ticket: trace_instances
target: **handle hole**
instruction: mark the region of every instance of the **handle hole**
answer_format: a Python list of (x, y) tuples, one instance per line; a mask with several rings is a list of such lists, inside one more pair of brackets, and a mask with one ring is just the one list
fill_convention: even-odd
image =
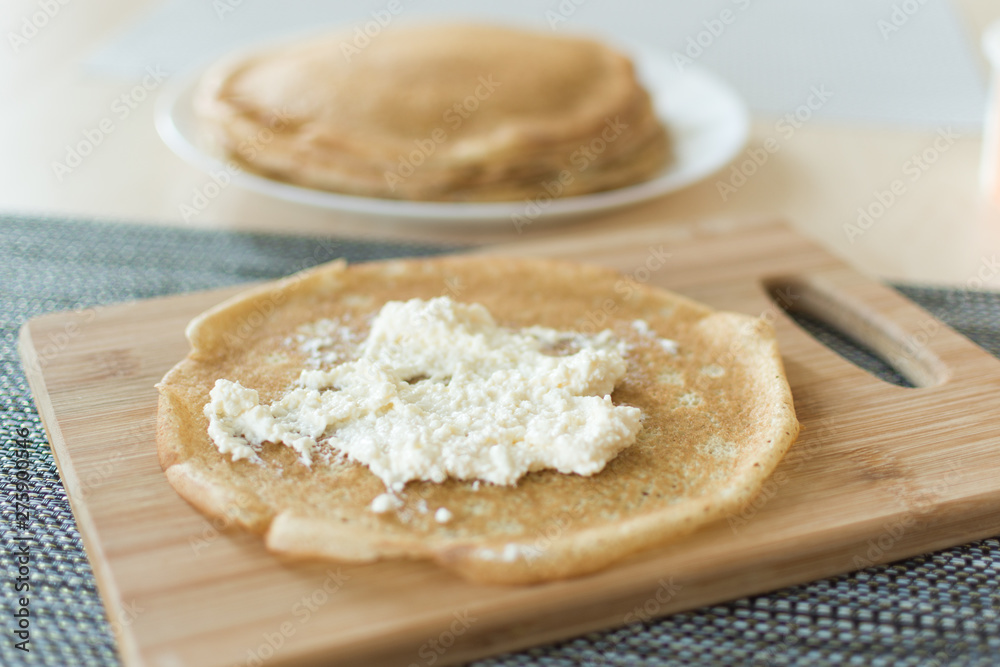
[(785, 311), (793, 321), (817, 340), (846, 360), (877, 378), (894, 385), (907, 388), (916, 388), (914, 384), (905, 377), (893, 366), (876, 354), (871, 349), (808, 313), (796, 309)]
[(938, 385), (944, 381), (946, 374), (940, 361), (926, 349), (915, 347), (907, 341), (905, 333), (890, 321), (860, 309), (857, 304), (833, 292), (822, 289), (804, 276), (768, 278), (762, 283), (773, 303), (784, 311), (799, 327), (836, 354), (880, 380), (903, 388), (916, 388)]

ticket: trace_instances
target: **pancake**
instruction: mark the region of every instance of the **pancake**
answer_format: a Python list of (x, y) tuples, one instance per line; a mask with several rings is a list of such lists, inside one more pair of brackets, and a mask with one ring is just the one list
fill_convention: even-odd
[(205, 74), (196, 97), (196, 109), (216, 145), (248, 169), (288, 182), (350, 194), (396, 199), (485, 201), (518, 199), (538, 194), (543, 184), (568, 170), (574, 181), (562, 196), (597, 191), (649, 179), (661, 170), (667, 157), (668, 139), (628, 58), (597, 42), (506, 28), (471, 25), (432, 25), (386, 29), (358, 54), (344, 55), (343, 46), (351, 43), (352, 35), (335, 34), (223, 60)]
[[(530, 583), (593, 572), (637, 551), (677, 538), (746, 506), (797, 436), (799, 428), (772, 328), (759, 318), (720, 312), (670, 292), (632, 282), (607, 269), (567, 262), (490, 257), (456, 257), (425, 260), (400, 260), (353, 265), (335, 262), (244, 293), (198, 316), (186, 330), (193, 350), (159, 382), (158, 453), (168, 480), (182, 496), (208, 516), (219, 517), (264, 535), (268, 549), (277, 553), (352, 562), (397, 558), (430, 559), (474, 581), (488, 583)], [(204, 409), (215, 381), (223, 377), (259, 391), (262, 404), (277, 399), (293, 384), (310, 357), (295, 341), (303, 326), (332, 319), (350, 332), (329, 344), (342, 359), (365, 337), (373, 315), (389, 300), (430, 299), (444, 294), (485, 306), (504, 327), (542, 326), (591, 334), (606, 329), (625, 344), (626, 373), (611, 395), (616, 404), (639, 407), (643, 424), (635, 440), (596, 474), (584, 476), (545, 470), (527, 473), (514, 487), (448, 479), (441, 483), (414, 481), (404, 486), (402, 507), (380, 515), (372, 512), (372, 502), (386, 487), (366, 466), (341, 459), (307, 468), (288, 447), (264, 443), (259, 461), (229, 460), (209, 439)], [(453, 516), (446, 524), (434, 520), (436, 507), (446, 507)], [(660, 338), (677, 342), (671, 350)]]

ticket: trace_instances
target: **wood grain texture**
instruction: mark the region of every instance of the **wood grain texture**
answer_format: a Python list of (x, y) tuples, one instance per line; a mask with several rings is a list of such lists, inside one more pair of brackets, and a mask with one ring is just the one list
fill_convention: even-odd
[[(1000, 533), (1000, 481), (996, 451), (1000, 436), (1000, 362), (890, 289), (861, 276), (782, 224), (761, 223), (658, 226), (504, 246), (489, 252), (576, 259), (613, 266), (635, 280), (670, 288), (717, 307), (762, 316), (775, 323), (803, 433), (758, 497), (743, 513), (712, 525), (683, 540), (638, 555), (604, 572), (578, 579), (526, 587), (491, 587), (469, 584), (430, 564), (404, 561), (358, 566), (284, 561), (266, 552), (259, 537), (210, 523), (172, 491), (157, 463), (154, 439), (157, 381), (189, 349), (182, 331), (192, 317), (238, 289), (214, 291), (37, 318), (23, 327), (21, 343), (25, 366), (126, 664), (155, 666), (261, 664), (448, 664), (765, 591)], [(889, 385), (848, 363), (800, 329), (768, 296), (769, 289), (792, 306), (837, 322), (874, 346), (920, 386), (914, 390)]]

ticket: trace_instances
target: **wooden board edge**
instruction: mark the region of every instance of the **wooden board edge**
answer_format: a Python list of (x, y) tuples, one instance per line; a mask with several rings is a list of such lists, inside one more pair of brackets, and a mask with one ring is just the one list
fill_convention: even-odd
[[(648, 239), (649, 232), (667, 233), (670, 237), (689, 239), (692, 234), (719, 236), (741, 231), (746, 232), (773, 229), (785, 230), (818, 247), (815, 241), (803, 235), (786, 221), (771, 216), (751, 219), (694, 221), (681, 223), (672, 223), (668, 228), (656, 221), (626, 230), (627, 235), (623, 237), (621, 230), (601, 230), (572, 240), (581, 247), (595, 249), (604, 248), (608, 239), (616, 239), (616, 244)], [(348, 265), (396, 259), (430, 259), (453, 256), (490, 254), (523, 256), (526, 248), (532, 248), (531, 256), (538, 256), (540, 250), (542, 255), (558, 259), (567, 252), (565, 237), (557, 237), (538, 240), (522, 239), (501, 244), (487, 245), (472, 245), (430, 257), (417, 257), (403, 256), (396, 258), (375, 259), (349, 263)], [(194, 290), (93, 306), (85, 310), (97, 313), (125, 308), (140, 304), (168, 303), (193, 297), (218, 297), (218, 302), (244, 291), (279, 280), (293, 274), (283, 274), (273, 279), (257, 280), (201, 290)], [(30, 319), (24, 324), (41, 323), (50, 318), (59, 318), (81, 311), (71, 310), (62, 310), (41, 314)], [(308, 271), (331, 262), (324, 262), (303, 270)]]
[[(703, 220), (673, 221), (667, 224), (659, 221), (653, 221), (631, 226), (626, 229), (604, 229), (592, 230), (580, 235), (566, 235), (552, 236), (540, 239), (525, 238), (466, 249), (462, 252), (470, 254), (519, 254), (530, 248), (530, 255), (559, 257), (575, 250), (596, 248), (648, 242), (651, 233), (658, 235), (665, 241), (688, 240), (695, 236), (722, 236), (766, 230), (785, 230), (798, 236), (816, 247), (822, 247), (812, 238), (804, 234), (788, 221), (778, 216), (765, 215), (748, 218), (715, 218)], [(836, 261), (844, 263), (838, 256)]]
[(121, 595), (111, 568), (106, 558), (94, 524), (85, 502), (77, 500), (77, 494), (73, 491), (78, 480), (67, 444), (63, 436), (48, 389), (44, 373), (45, 359), (39, 355), (32, 325), (41, 319), (50, 316), (66, 316), (67, 310), (30, 319), (19, 328), (18, 351), (24, 373), (32, 393), (32, 398), (41, 420), (79, 533), (84, 544), (84, 551), (92, 570), (105, 611), (106, 617), (117, 641), (119, 656), (126, 665), (141, 665), (141, 651), (138, 641), (129, 630), (129, 622), (121, 616), (122, 604)]

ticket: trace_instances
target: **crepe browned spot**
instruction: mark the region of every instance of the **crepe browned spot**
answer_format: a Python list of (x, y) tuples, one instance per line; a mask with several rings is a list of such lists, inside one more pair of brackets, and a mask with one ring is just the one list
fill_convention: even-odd
[(559, 190), (559, 197), (599, 191), (647, 180), (660, 172), (667, 158), (667, 136), (627, 57), (595, 41), (492, 26), (470, 25), (427, 25), (383, 30), (362, 49), (354, 48), (351, 33), (337, 33), (226, 59), (206, 72), (196, 97), (196, 109), (214, 142), (244, 167), (278, 179), (315, 188), (379, 198), (449, 201), (517, 200)]
[[(198, 316), (186, 330), (193, 350), (159, 383), (158, 452), (168, 479), (182, 496), (209, 516), (222, 517), (265, 535), (267, 547), (274, 552), (347, 561), (369, 561), (400, 557), (432, 560), (478, 582), (523, 583), (573, 576), (594, 571), (639, 550), (683, 536), (698, 527), (741, 509), (756, 493), (798, 434), (799, 428), (772, 328), (761, 319), (716, 311), (678, 295), (630, 281), (611, 270), (568, 262), (490, 257), (456, 257), (425, 260), (401, 260), (354, 265), (329, 264), (244, 293)], [(290, 448), (264, 443), (260, 462), (229, 460), (210, 442), (203, 410), (214, 382), (223, 377), (259, 391), (262, 404), (279, 398), (295, 381), (308, 356), (293, 339), (304, 325), (327, 319), (343, 323), (351, 333), (338, 343), (344, 356), (366, 335), (369, 323), (385, 301), (444, 296), (485, 305), (500, 325), (512, 327), (541, 326), (586, 333), (609, 329), (626, 344), (628, 371), (611, 396), (615, 402), (640, 407), (644, 419), (636, 441), (590, 477), (546, 471), (529, 473), (513, 487), (466, 481), (409, 482), (402, 495), (404, 506), (382, 515), (371, 512), (372, 499), (385, 491), (384, 483), (363, 465), (338, 459), (305, 467)], [(435, 508), (447, 507), (453, 518), (442, 525), (433, 518)], [(660, 339), (676, 340), (676, 352)]]

